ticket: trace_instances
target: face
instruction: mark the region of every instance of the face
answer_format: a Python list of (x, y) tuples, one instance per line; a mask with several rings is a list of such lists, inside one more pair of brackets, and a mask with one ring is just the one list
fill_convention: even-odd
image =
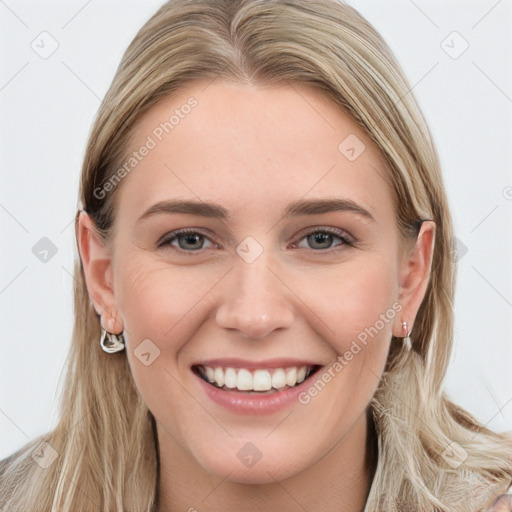
[(124, 331), (129, 362), (137, 387), (156, 420), (160, 442), (190, 464), (238, 482), (268, 482), (298, 474), (325, 457), (361, 420), (378, 384), (387, 356), (392, 332), (399, 336), (404, 305), (400, 285), (404, 269), (403, 250), (395, 219), (393, 195), (385, 179), (384, 160), (368, 137), (332, 101), (308, 86), (259, 87), (221, 82), (196, 82), (165, 99), (148, 111), (134, 128), (126, 161), (137, 151), (137, 161), (118, 186), (118, 208), (107, 281), (111, 284), (113, 306)]

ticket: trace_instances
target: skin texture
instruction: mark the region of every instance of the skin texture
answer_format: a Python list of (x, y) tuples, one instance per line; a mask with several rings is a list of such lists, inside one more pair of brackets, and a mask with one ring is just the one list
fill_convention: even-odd
[[(107, 331), (125, 334), (128, 357), (136, 385), (157, 423), (161, 471), (158, 493), (160, 510), (276, 510), (354, 511), (363, 509), (370, 481), (364, 462), (367, 431), (365, 411), (379, 383), (389, 349), (391, 334), (404, 337), (403, 320), (411, 330), (428, 282), (435, 225), (424, 221), (416, 243), (400, 239), (395, 219), (393, 194), (385, 179), (384, 159), (369, 139), (348, 116), (320, 92), (304, 85), (266, 87), (202, 81), (193, 83), (155, 105), (134, 125), (127, 155), (141, 147), (156, 128), (193, 96), (198, 104), (174, 126), (119, 184), (118, 208), (112, 245), (105, 246), (94, 232), (92, 221), (85, 212), (80, 215), (79, 242), (89, 293)], [(241, 415), (213, 403), (205, 394), (190, 366), (204, 359), (234, 357), (257, 362), (282, 357), (306, 359), (327, 367), (350, 348), (357, 336), (391, 310), (397, 313), (377, 332), (308, 404), (295, 403), (279, 412), (258, 416)], [(214, 202), (227, 209), (232, 217), (227, 221), (188, 214), (159, 214), (137, 221), (152, 204), (171, 199)], [(339, 197), (352, 200), (372, 214), (374, 221), (348, 210), (283, 218), (284, 209), (292, 200)], [(354, 133), (367, 148), (352, 162), (337, 147), (349, 135)], [(236, 247), (249, 236), (256, 240), (263, 252), (250, 264), (236, 253)], [(147, 338), (161, 351), (150, 365), (143, 365), (133, 351)], [(308, 237), (308, 228), (338, 228), (354, 245), (344, 244), (337, 234), (323, 241)], [(206, 237), (180, 238), (165, 246), (156, 247), (163, 236), (181, 228), (193, 228)], [(249, 442), (256, 446), (262, 458), (250, 468), (243, 464), (236, 453)]]

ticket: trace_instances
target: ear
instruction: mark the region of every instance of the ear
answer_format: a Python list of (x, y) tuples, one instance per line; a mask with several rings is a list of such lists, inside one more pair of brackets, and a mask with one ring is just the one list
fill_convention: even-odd
[[(436, 226), (433, 221), (423, 221), (417, 237), (414, 246), (403, 251), (399, 271), (399, 295), (398, 299), (402, 307), (400, 314), (396, 318), (393, 327), (393, 335), (401, 338), (406, 337), (409, 332), (413, 330), (413, 326), (417, 313), (425, 295), (429, 280), (432, 262), (433, 250), (434, 250)], [(407, 322), (407, 326), (404, 330), (402, 322)]]
[(79, 251), (84, 271), (87, 288), (96, 312), (101, 315), (101, 325), (110, 333), (119, 334), (123, 329), (123, 325), (117, 318), (113, 285), (113, 277), (111, 259), (108, 249), (98, 233), (93, 220), (86, 212), (82, 211), (78, 217), (77, 239)]

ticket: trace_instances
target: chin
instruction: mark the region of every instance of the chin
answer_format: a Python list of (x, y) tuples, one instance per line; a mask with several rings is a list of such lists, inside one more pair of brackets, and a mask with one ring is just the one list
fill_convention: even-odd
[[(196, 457), (197, 461), (207, 473), (213, 474), (232, 482), (248, 484), (267, 484), (288, 479), (307, 469), (314, 461), (306, 460), (298, 454), (296, 449), (285, 447), (281, 444), (278, 449), (260, 442), (261, 451), (253, 443), (241, 441), (234, 450), (229, 448), (220, 452), (209, 452), (202, 457)], [(295, 452), (299, 457), (291, 457)]]

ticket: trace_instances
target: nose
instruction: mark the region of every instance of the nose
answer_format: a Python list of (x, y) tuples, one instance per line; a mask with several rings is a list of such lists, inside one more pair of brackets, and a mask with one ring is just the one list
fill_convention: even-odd
[(229, 274), (222, 298), (222, 302), (216, 312), (216, 322), (221, 328), (236, 331), (246, 338), (254, 340), (263, 339), (269, 336), (274, 331), (290, 327), (294, 320), (294, 313), (290, 298), (293, 294), (277, 271), (270, 269), (268, 259), (264, 257), (265, 252), (255, 261), (249, 264), (241, 258), (235, 258), (235, 266)]

